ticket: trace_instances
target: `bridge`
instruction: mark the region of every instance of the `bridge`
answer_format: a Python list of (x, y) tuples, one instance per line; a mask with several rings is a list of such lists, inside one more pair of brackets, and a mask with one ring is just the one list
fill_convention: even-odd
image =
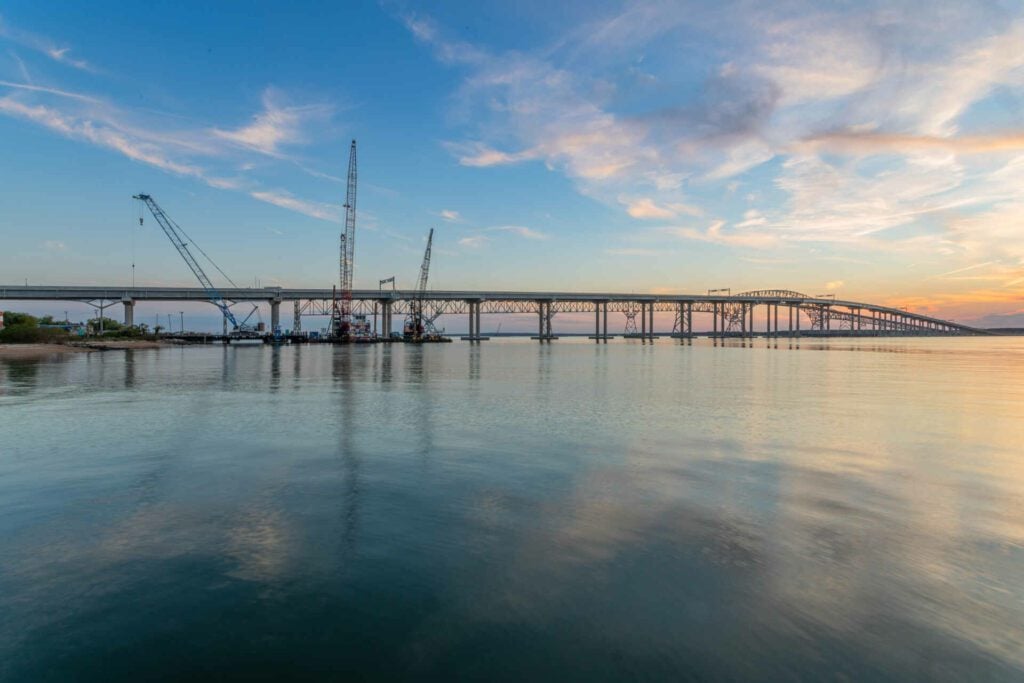
[[(733, 294), (728, 290), (712, 290), (707, 294), (662, 294), (484, 291), (429, 291), (424, 295), (412, 290), (353, 290), (353, 314), (381, 316), (381, 333), (388, 337), (394, 329), (393, 316), (408, 314), (410, 302), (422, 301), (424, 316), (432, 321), (442, 315), (468, 315), (470, 341), (481, 340), (481, 314), (536, 314), (538, 322), (538, 340), (555, 339), (552, 320), (557, 313), (594, 313), (594, 338), (601, 340), (616, 336), (609, 332), (608, 313), (624, 314), (626, 336), (654, 338), (654, 312), (674, 313), (673, 336), (686, 337), (694, 335), (693, 314), (710, 315), (711, 335), (738, 335), (797, 336), (802, 334), (893, 335), (945, 335), (988, 334), (984, 330), (900, 309), (868, 303), (810, 296), (790, 290), (759, 290)], [(0, 286), (0, 299), (23, 301), (76, 301), (91, 304), (101, 313), (110, 306), (122, 305), (125, 323), (132, 326), (136, 301), (210, 302), (208, 291), (197, 287), (27, 286)], [(264, 288), (220, 288), (219, 293), (230, 302), (269, 303), (271, 314), (271, 330), (279, 328), (281, 303), (292, 303), (293, 331), (300, 332), (302, 316), (330, 316), (334, 299), (332, 289)], [(762, 330), (755, 330), (755, 310), (765, 314)]]

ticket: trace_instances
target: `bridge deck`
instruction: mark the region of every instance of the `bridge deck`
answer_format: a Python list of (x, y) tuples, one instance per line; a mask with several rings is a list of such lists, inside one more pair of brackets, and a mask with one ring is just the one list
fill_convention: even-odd
[[(678, 305), (690, 305), (693, 312), (703, 313), (724, 311), (726, 307), (779, 306), (818, 311), (835, 319), (867, 319), (865, 313), (895, 317), (917, 326), (936, 326), (948, 331), (971, 333), (985, 332), (962, 324), (899, 309), (865, 302), (811, 297), (790, 290), (766, 290), (733, 294), (660, 294), (593, 292), (442, 290), (427, 291), (425, 301), (437, 314), (466, 312), (475, 306), (478, 312), (501, 313), (538, 312), (537, 302), (557, 304), (552, 312), (592, 312), (601, 305), (609, 304), (608, 310), (622, 312), (630, 310), (633, 305), (647, 307), (648, 311), (674, 311)], [(48, 286), (28, 285), (24, 286), (0, 286), (0, 299), (24, 301), (45, 300), (131, 302), (140, 301), (209, 301), (208, 293), (199, 287)], [(262, 288), (228, 288), (217, 290), (225, 299), (236, 302), (326, 302), (332, 300), (332, 289), (266, 287)], [(402, 312), (401, 304), (416, 298), (417, 293), (411, 290), (355, 290), (352, 298), (359, 303), (387, 305), (394, 312)], [(322, 305), (305, 312), (324, 314), (327, 308)]]

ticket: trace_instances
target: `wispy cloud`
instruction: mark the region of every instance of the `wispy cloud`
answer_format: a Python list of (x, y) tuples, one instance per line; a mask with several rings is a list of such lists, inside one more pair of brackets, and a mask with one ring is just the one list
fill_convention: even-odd
[(73, 139), (81, 140), (116, 151), (131, 159), (180, 175), (191, 176), (203, 179), (205, 174), (198, 166), (174, 161), (165, 156), (157, 146), (133, 139), (121, 130), (103, 123), (67, 115), (51, 107), (40, 105), (27, 105), (8, 97), (1, 97), (0, 102), (0, 113), (31, 121)]
[(0, 97), (0, 114), (28, 121), (68, 138), (116, 152), (127, 158), (176, 175), (195, 179), (217, 189), (245, 192), (255, 199), (323, 220), (337, 221), (340, 210), (336, 205), (302, 199), (286, 191), (265, 188), (252, 174), (259, 166), (249, 161), (238, 161), (248, 153), (282, 159), (287, 163), (303, 166), (279, 152), (281, 147), (305, 140), (306, 124), (329, 115), (329, 108), (321, 105), (291, 107), (277, 104), (284, 97), (271, 88), (264, 92), (263, 112), (256, 115), (251, 126), (229, 132), (209, 127), (182, 127), (177, 121), (170, 124), (162, 116), (148, 116), (140, 121), (138, 113), (120, 108), (103, 98), (91, 94), (35, 84), (0, 81), (0, 89), (7, 88), (11, 93)]
[(484, 229), (490, 232), (502, 232), (514, 234), (520, 237), (533, 240), (545, 240), (549, 238), (547, 234), (528, 227), (522, 226), (509, 225), (505, 226), (495, 226)]
[(604, 254), (619, 256), (655, 256), (663, 254), (665, 252), (653, 249), (632, 247), (626, 247), (624, 248), (609, 248), (604, 250)]
[(761, 249), (767, 249), (778, 245), (780, 241), (776, 235), (766, 232), (756, 232), (746, 231), (738, 232), (725, 230), (726, 222), (722, 220), (716, 220), (705, 229), (701, 230), (688, 226), (660, 228), (660, 232), (684, 239), (701, 241), (728, 246)]
[(461, 216), (459, 212), (454, 210), (444, 209), (439, 214), (441, 218), (447, 221), (452, 222), (457, 222), (461, 220)]
[(334, 222), (340, 222), (341, 206), (307, 201), (295, 197), (285, 191), (273, 191), (261, 190), (248, 193), (254, 198), (261, 201), (313, 217)]
[(847, 131), (814, 135), (804, 139), (795, 147), (815, 152), (828, 152), (861, 155), (894, 153), (899, 154), (909, 154), (923, 152), (943, 152), (959, 154), (986, 154), (1024, 151), (1024, 132), (1011, 132), (989, 135), (972, 135), (948, 137), (928, 135), (893, 134), (853, 131)]
[(670, 202), (663, 204), (659, 204), (649, 197), (631, 198), (619, 196), (619, 203), (627, 205), (627, 213), (634, 218), (643, 219), (670, 219), (681, 215), (700, 216), (703, 212), (698, 208), (687, 204), (676, 202)]
[(459, 245), (470, 248), (479, 248), (491, 242), (493, 233), (500, 233), (511, 234), (529, 240), (546, 240), (550, 237), (545, 233), (525, 226), (509, 225), (503, 226), (494, 226), (481, 229), (458, 240)]
[[(464, 80), (453, 98), (454, 117), (465, 124), (464, 139), (445, 145), (462, 165), (482, 168), (537, 161), (571, 179), (581, 193), (618, 208), (639, 221), (671, 221), (681, 217), (722, 214), (714, 200), (735, 191), (735, 179), (757, 174), (782, 199), (751, 213), (703, 228), (675, 226), (675, 236), (741, 248), (826, 243), (868, 250), (925, 248), (937, 256), (951, 257), (979, 246), (965, 230), (973, 212), (1016, 197), (1006, 179), (1024, 174), (1001, 166), (1024, 150), (1024, 131), (986, 131), (969, 112), (1000, 88), (1018, 93), (1024, 85), (1024, 16), (1018, 11), (940, 1), (933, 12), (879, 2), (835, 6), (799, 0), (784, 7), (725, 1), (719, 8), (693, 13), (677, 3), (642, 0), (570, 31), (555, 44), (531, 50), (493, 51), (461, 41), (425, 16), (404, 17), (408, 30), (443, 62), (463, 71)], [(697, 33), (704, 35), (722, 59), (695, 89), (688, 83), (683, 96), (655, 98), (625, 80), (622, 59), (639, 51), (674, 65), (673, 47)], [(656, 83), (674, 73), (654, 73), (643, 83)]]
[(484, 235), (473, 235), (469, 236), (463, 237), (458, 240), (458, 245), (469, 248), (479, 248), (485, 245), (490, 241), (488, 237)]
[(71, 56), (71, 48), (67, 46), (61, 46), (50, 38), (21, 29), (15, 28), (0, 15), (0, 37), (46, 56), (54, 61), (79, 70), (96, 73), (97, 69), (87, 61)]
[(956, 269), (940, 274), (933, 277), (947, 277), (990, 266), (995, 264), (995, 261), (987, 261), (982, 263), (979, 263)]
[(66, 249), (66, 245), (63, 241), (53, 240), (47, 240), (42, 243), (43, 248), (49, 251), (63, 251)]
[(214, 128), (212, 132), (215, 136), (266, 155), (276, 157), (282, 155), (281, 147), (306, 142), (306, 126), (313, 121), (328, 119), (332, 112), (332, 107), (321, 104), (296, 106), (283, 104), (283, 94), (272, 88), (267, 88), (264, 92), (262, 98), (263, 111), (253, 116), (252, 122), (245, 126), (230, 130)]
[(28, 84), (32, 84), (33, 80), (24, 62), (14, 50), (9, 50), (8, 53), (18, 66), (19, 72), (23, 80)]
[(43, 93), (49, 94), (95, 104), (101, 104), (102, 100), (88, 95), (49, 87), (35, 85), (31, 83), (20, 83), (0, 80), (0, 86), (20, 90)]

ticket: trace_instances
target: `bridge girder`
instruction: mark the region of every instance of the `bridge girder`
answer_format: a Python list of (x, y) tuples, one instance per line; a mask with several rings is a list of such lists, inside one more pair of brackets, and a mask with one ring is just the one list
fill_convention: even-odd
[[(490, 314), (538, 314), (542, 305), (548, 313), (594, 313), (595, 307), (607, 305), (608, 312), (623, 313), (636, 310), (642, 302), (657, 312), (670, 312), (677, 316), (681, 305), (698, 314), (712, 314), (718, 307), (726, 330), (742, 327), (745, 313), (755, 306), (789, 307), (809, 321), (812, 329), (825, 330), (834, 322), (840, 326), (918, 332), (972, 334), (986, 333), (969, 326), (871, 303), (815, 298), (792, 290), (768, 289), (744, 292), (736, 295), (662, 295), (535, 292), (477, 292), (461, 291), (427, 292), (423, 302), (432, 317), (469, 314), (471, 302), (479, 305), (479, 312)], [(0, 299), (17, 300), (111, 301), (131, 304), (138, 300), (169, 301), (207, 301), (206, 292), (199, 288), (0, 286)], [(270, 288), (223, 289), (224, 296), (233, 301), (298, 301), (298, 315), (330, 315), (333, 302), (329, 290)], [(354, 290), (353, 295), (353, 313), (371, 315), (388, 303), (392, 314), (405, 315), (416, 293), (411, 291)]]

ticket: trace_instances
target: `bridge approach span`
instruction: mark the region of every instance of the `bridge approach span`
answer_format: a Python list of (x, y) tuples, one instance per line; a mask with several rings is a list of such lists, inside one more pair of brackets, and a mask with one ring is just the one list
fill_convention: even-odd
[[(552, 318), (558, 313), (595, 313), (595, 336), (608, 336), (608, 312), (625, 314), (628, 327), (639, 316), (638, 335), (653, 335), (653, 312), (672, 312), (675, 316), (673, 332), (682, 336), (693, 334), (692, 314), (711, 314), (711, 332), (726, 334), (755, 334), (783, 335), (801, 332), (887, 334), (985, 334), (985, 330), (901, 309), (862, 302), (810, 296), (795, 291), (775, 289), (736, 293), (690, 294), (657, 294), (590, 292), (443, 290), (428, 291), (423, 304), (428, 315), (469, 314), (471, 337), (480, 337), (480, 313), (501, 314), (529, 313), (538, 315), (538, 337), (551, 337)], [(18, 285), (0, 287), (0, 299), (16, 301), (83, 301), (102, 309), (118, 304), (124, 305), (125, 321), (131, 325), (135, 301), (209, 302), (208, 293), (199, 287), (151, 287)], [(262, 287), (219, 289), (224, 298), (233, 302), (269, 303), (272, 324), (278, 326), (281, 302), (293, 303), (293, 327), (300, 327), (302, 316), (331, 315), (332, 289)], [(384, 334), (391, 332), (391, 316), (407, 314), (410, 302), (419, 296), (412, 290), (353, 290), (353, 314), (382, 315)], [(761, 311), (761, 330), (754, 330), (755, 311)]]

